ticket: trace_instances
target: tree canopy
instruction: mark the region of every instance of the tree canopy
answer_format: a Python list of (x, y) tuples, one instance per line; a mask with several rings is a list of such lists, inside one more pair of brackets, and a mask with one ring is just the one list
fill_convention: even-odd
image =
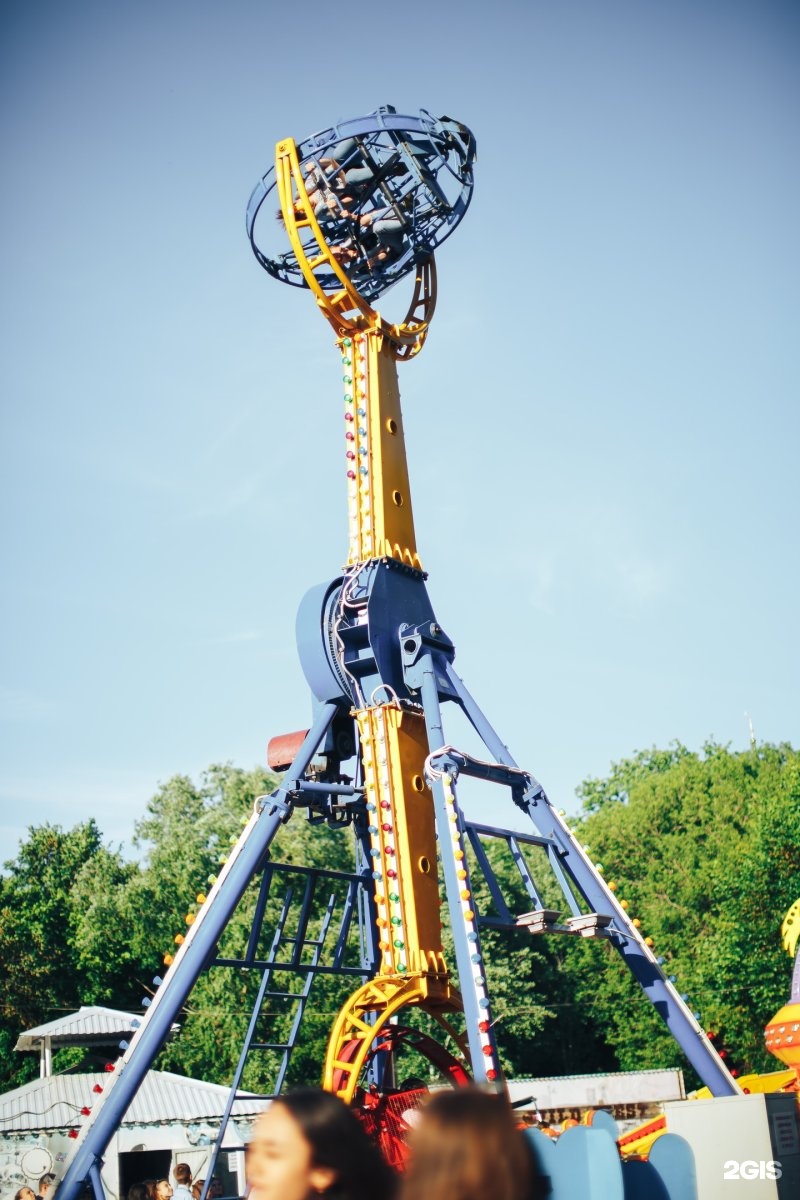
[[(763, 1048), (763, 1027), (788, 996), (790, 966), (781, 948), (779, 932), (782, 916), (800, 892), (800, 755), (788, 745), (762, 745), (740, 754), (709, 742), (699, 754), (676, 744), (667, 751), (649, 750), (614, 765), (608, 779), (587, 781), (580, 790), (584, 813), (578, 831), (616, 889), (666, 960), (665, 966), (707, 1029), (722, 1030), (743, 1070), (775, 1070), (778, 1066)], [(674, 1047), (654, 1014), (639, 1005), (635, 1022), (626, 998), (636, 990), (619, 961), (591, 981), (582, 974), (579, 993), (603, 1007), (610, 1026), (610, 1038), (622, 1069), (675, 1061)]]
[[(648, 935), (705, 1026), (721, 1031), (743, 1069), (778, 1069), (763, 1047), (763, 1027), (788, 996), (791, 966), (781, 949), (779, 931), (784, 912), (800, 893), (800, 754), (787, 745), (761, 745), (741, 754), (710, 742), (698, 753), (677, 744), (636, 754), (612, 766), (608, 778), (586, 780), (578, 791), (583, 808), (573, 827)], [(137, 862), (128, 862), (106, 844), (94, 820), (65, 831), (48, 825), (34, 827), (0, 880), (0, 954), (7, 977), (0, 1020), (0, 1087), (14, 1087), (37, 1073), (34, 1058), (11, 1053), (20, 1031), (91, 1003), (138, 1011), (178, 934), (191, 919), (231, 842), (237, 838), (258, 796), (273, 789), (276, 781), (264, 770), (245, 771), (229, 766), (211, 766), (198, 783), (177, 775), (159, 789), (136, 828)], [(685, 1064), (664, 1027), (609, 945), (575, 938), (491, 932), (482, 937), (501, 1059), (508, 1073), (540, 1075)], [(216, 968), (200, 978), (181, 1016), (181, 1033), (163, 1049), (158, 1066), (221, 1083), (231, 1078), (258, 984), (256, 973)], [(357, 981), (327, 976), (316, 981), (289, 1076), (296, 1081), (317, 1082), (334, 1014)], [(310, 824), (298, 812), (272, 845), (275, 860), (352, 871), (354, 842), (348, 832)], [(243, 899), (223, 940), (241, 947), (251, 928), (257, 889), (254, 885)], [(268, 1090), (276, 1062), (252, 1060), (242, 1081), (248, 1088)], [(494, 869), (510, 892), (518, 885), (500, 843), (486, 847)], [(285, 1036), (289, 1015), (269, 1010), (263, 1016), (272, 1041)], [(74, 1064), (75, 1054), (60, 1053), (56, 1070)], [(275, 922), (277, 901), (270, 900), (267, 924)]]

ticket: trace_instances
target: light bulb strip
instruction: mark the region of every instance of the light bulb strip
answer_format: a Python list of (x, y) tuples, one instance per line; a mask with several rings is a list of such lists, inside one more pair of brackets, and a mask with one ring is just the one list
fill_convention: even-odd
[(345, 451), (348, 511), (348, 566), (368, 560), (373, 554), (373, 493), (369, 417), (369, 380), (368, 337), (363, 334), (355, 338), (344, 338), (341, 343), (345, 407)]
[(485, 1014), (485, 1019), (479, 1022), (480, 1045), (487, 1067), (487, 1077), (492, 1080), (498, 1077), (499, 1067), (489, 1033), (491, 1021), (489, 1010), (490, 1004), (477, 931), (477, 917), (474, 909), (473, 898), (465, 847), (459, 820), (459, 814), (453, 782), (445, 771), (441, 779), (444, 795), (448, 827), (459, 887), (457, 908), (451, 903), (452, 920), (460, 917), (468, 941), (474, 949), (470, 956), (474, 968), (468, 978), (463, 978), (460, 971), (459, 978), (462, 993), (467, 986), (471, 987), (478, 1009)]
[(395, 813), (385, 709), (379, 708), (360, 711), (357, 716), (361, 741), (370, 850), (381, 955), (381, 974), (406, 974), (408, 967), (401, 882), (397, 864)]

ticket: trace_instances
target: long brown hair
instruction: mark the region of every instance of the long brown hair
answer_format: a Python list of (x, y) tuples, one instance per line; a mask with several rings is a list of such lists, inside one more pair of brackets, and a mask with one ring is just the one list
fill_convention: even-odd
[(547, 1194), (529, 1149), (516, 1125), (512, 1110), (504, 1096), (483, 1092), (474, 1087), (438, 1092), (420, 1112), (420, 1120), (410, 1139), (411, 1159), (401, 1190), (401, 1200), (530, 1200)]
[(313, 1165), (334, 1168), (336, 1180), (324, 1194), (327, 1200), (392, 1200), (396, 1190), (397, 1179), (374, 1144), (369, 1140), (353, 1112), (339, 1097), (316, 1088), (299, 1088), (280, 1095), (275, 1103), (284, 1107), (296, 1121), (311, 1149)]

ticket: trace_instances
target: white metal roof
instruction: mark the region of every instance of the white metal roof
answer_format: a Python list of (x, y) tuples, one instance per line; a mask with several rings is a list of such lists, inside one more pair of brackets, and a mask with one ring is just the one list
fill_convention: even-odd
[[(141, 1015), (99, 1006), (82, 1006), (79, 1010), (24, 1032), (19, 1037), (14, 1049), (18, 1051), (39, 1050), (47, 1039), (53, 1049), (67, 1045), (106, 1045), (130, 1034), (143, 1019)], [(173, 1035), (180, 1027), (176, 1022), (170, 1029)]]
[(71, 1013), (21, 1033), (15, 1047), (17, 1051), (38, 1050), (44, 1038), (49, 1038), (53, 1046), (79, 1043), (112, 1041), (129, 1033), (142, 1018), (134, 1014), (99, 1006), (82, 1006), (78, 1012)]
[(599, 1107), (606, 1105), (677, 1100), (685, 1098), (682, 1070), (665, 1068), (636, 1071), (535, 1078), (517, 1078), (508, 1081), (509, 1094), (513, 1104), (529, 1099), (529, 1106), (547, 1109), (570, 1107)]
[[(0, 1096), (0, 1135), (37, 1132), (78, 1127), (81, 1122), (80, 1109), (85, 1106), (90, 1107), (98, 1097), (92, 1090), (95, 1085), (103, 1086), (107, 1076), (99, 1074), (63, 1074), (36, 1080)], [(122, 1125), (151, 1125), (220, 1119), (230, 1092), (228, 1087), (165, 1072), (149, 1071), (123, 1119)], [(247, 1117), (261, 1112), (269, 1102), (245, 1093), (233, 1106), (232, 1117)]]

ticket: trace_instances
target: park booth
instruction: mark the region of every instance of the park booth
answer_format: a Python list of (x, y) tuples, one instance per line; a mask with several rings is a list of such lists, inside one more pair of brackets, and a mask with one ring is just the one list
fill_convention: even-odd
[[(108, 1076), (103, 1067), (103, 1052), (113, 1059), (119, 1054), (119, 1042), (130, 1036), (140, 1017), (124, 1012), (93, 1005), (21, 1034), (15, 1049), (40, 1053), (40, 1078), (0, 1095), (0, 1192), (11, 1196), (24, 1184), (37, 1190), (38, 1180), (47, 1171), (60, 1176), (73, 1142), (69, 1132), (78, 1129), (82, 1111), (98, 1099)], [(110, 1200), (121, 1200), (133, 1182), (170, 1175), (178, 1160), (188, 1163), (195, 1178), (203, 1178), (229, 1094), (229, 1087), (151, 1069), (146, 1075), (103, 1159), (102, 1180)], [(244, 1193), (244, 1149), (253, 1120), (265, 1106), (263, 1099), (245, 1097), (235, 1102), (215, 1171), (227, 1196)], [(97, 1059), (97, 1069), (52, 1074), (53, 1051), (68, 1045), (84, 1045), (90, 1058)]]

